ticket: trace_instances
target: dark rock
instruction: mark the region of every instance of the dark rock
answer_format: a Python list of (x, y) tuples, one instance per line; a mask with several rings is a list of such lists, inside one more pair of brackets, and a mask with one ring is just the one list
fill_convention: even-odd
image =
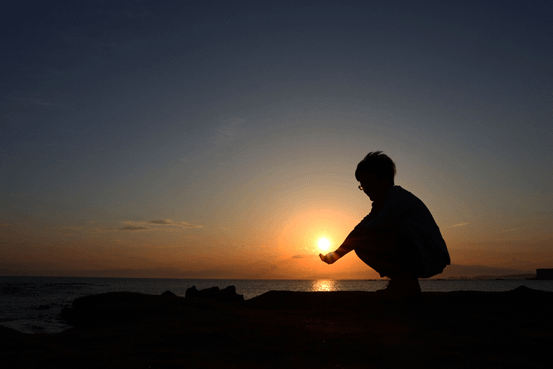
[(220, 291), (220, 301), (227, 302), (240, 301), (244, 301), (243, 295), (240, 295), (236, 293), (236, 287), (231, 285)]
[(22, 333), (12, 328), (6, 327), (0, 325), (0, 342), (5, 343), (10, 342), (13, 338), (22, 337), (26, 335), (25, 333)]
[(539, 296), (547, 292), (530, 288), (526, 286), (521, 285), (513, 290), (504, 292), (504, 293), (517, 296), (520, 298), (524, 298), (524, 299), (535, 296)]
[(356, 291), (312, 292), (272, 291), (240, 303), (226, 304), (201, 298), (167, 297), (123, 292), (83, 297), (75, 300), (73, 313), (78, 326), (63, 333), (28, 335), (0, 326), (0, 355), (2, 368), (72, 368), (76, 366), (126, 368), (148, 367), (165, 368), (222, 368), (232, 366), (250, 368), (393, 368), (543, 368), (548, 361), (553, 343), (553, 320), (551, 316), (553, 293), (521, 287), (511, 291), (501, 292), (464, 291), (450, 292), (423, 292), (417, 300), (394, 302), (384, 301), (377, 293)]
[(513, 292), (518, 293), (531, 293), (536, 291), (526, 286), (521, 285), (513, 290)]
[(169, 298), (162, 296), (148, 295), (131, 292), (112, 292), (103, 294), (81, 297), (74, 300), (71, 308), (63, 308), (61, 312), (61, 317), (69, 323), (75, 326), (84, 326), (97, 325), (101, 326), (110, 325), (114, 326), (124, 324), (131, 322), (135, 323), (142, 322), (146, 320), (163, 316), (168, 316), (178, 314), (182, 314), (184, 308), (191, 305), (185, 303), (183, 298), (176, 296)]
[(36, 310), (45, 310), (50, 309), (50, 306), (48, 305), (39, 305), (33, 308)]
[(177, 297), (174, 293), (168, 290), (164, 292), (160, 295), (162, 296), (169, 297)]
[(193, 287), (188, 288), (185, 293), (185, 298), (195, 298), (199, 297), (199, 292), (195, 286), (191, 286)]
[(70, 307), (65, 307), (63, 308), (62, 309), (60, 315), (62, 319), (67, 321), (70, 322), (74, 320), (74, 309)]
[(215, 286), (207, 289), (199, 290), (194, 286), (193, 287), (188, 288), (185, 294), (185, 298), (198, 298), (218, 301), (219, 302), (227, 302), (244, 301), (243, 295), (236, 294), (235, 286), (229, 286), (222, 290)]

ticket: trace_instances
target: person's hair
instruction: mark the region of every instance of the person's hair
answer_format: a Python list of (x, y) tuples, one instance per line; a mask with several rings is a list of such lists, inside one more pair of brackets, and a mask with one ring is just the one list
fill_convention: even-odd
[(386, 155), (380, 151), (376, 151), (374, 152), (369, 152), (361, 162), (360, 161), (355, 172), (355, 177), (359, 182), (363, 179), (369, 178), (373, 176), (377, 179), (386, 178), (393, 185), (396, 172), (395, 163)]

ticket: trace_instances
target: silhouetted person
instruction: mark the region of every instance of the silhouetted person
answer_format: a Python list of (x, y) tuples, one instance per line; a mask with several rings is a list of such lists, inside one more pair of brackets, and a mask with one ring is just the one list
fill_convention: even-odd
[(421, 200), (401, 187), (393, 184), (396, 171), (394, 162), (386, 155), (379, 151), (369, 153), (358, 165), (355, 174), (356, 179), (360, 182), (359, 188), (373, 201), (371, 211), (354, 229), (338, 249), (325, 255), (319, 254), (321, 260), (330, 265), (353, 249), (360, 259), (379, 273), (383, 277), (389, 277), (390, 281), (385, 289), (379, 292), (387, 295), (400, 296), (410, 296), (421, 292), (418, 278), (427, 278), (441, 273), (450, 260), (448, 251), (439, 229), (430, 212)]

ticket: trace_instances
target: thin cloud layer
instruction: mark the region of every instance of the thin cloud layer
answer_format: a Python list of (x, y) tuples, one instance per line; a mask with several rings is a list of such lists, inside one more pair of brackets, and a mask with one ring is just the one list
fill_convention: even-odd
[(203, 226), (181, 221), (173, 221), (169, 219), (154, 219), (156, 220), (142, 221), (119, 221), (123, 225), (119, 227), (100, 227), (96, 226), (96, 222), (88, 222), (83, 226), (69, 226), (61, 227), (62, 230), (66, 232), (75, 232), (98, 233), (118, 231), (137, 231), (158, 230), (179, 229), (177, 228), (186, 229), (202, 228)]
[(232, 145), (232, 142), (238, 137), (245, 122), (245, 120), (240, 118), (235, 117), (224, 121), (219, 124), (213, 129), (213, 133), (205, 144), (206, 145), (199, 146), (202, 148), (181, 158), (180, 161), (184, 163), (190, 163), (195, 162), (210, 156), (218, 156), (223, 151)]
[(147, 223), (153, 224), (164, 225), (171, 224), (171, 221), (167, 220), (163, 220), (164, 219), (160, 220), (152, 220)]
[(296, 254), (298, 255), (293, 255), (292, 258), (295, 259), (311, 258), (318, 255), (314, 254)]
[(149, 224), (161, 226), (174, 226), (184, 228), (202, 228), (202, 226), (201, 225), (197, 225), (182, 221), (181, 222), (173, 221), (169, 219), (161, 219), (157, 220), (152, 220), (147, 222), (147, 224)]
[(234, 118), (226, 121), (222, 123), (215, 128), (215, 133), (214, 142), (216, 146), (222, 143), (233, 141), (239, 131), (240, 127), (244, 124), (245, 120), (238, 118)]
[(149, 229), (148, 227), (138, 226), (126, 226), (118, 228), (118, 230), (131, 231), (147, 230)]
[(465, 226), (471, 223), (469, 222), (462, 222), (464, 223), (459, 223), (451, 226), (448, 228), (452, 228)]
[(182, 221), (175, 221), (168, 219), (153, 219), (155, 220), (141, 221), (122, 221), (121, 223), (125, 224), (125, 226), (117, 229), (124, 230), (161, 230), (179, 228), (186, 229), (190, 229), (201, 228), (204, 226), (189, 223)]

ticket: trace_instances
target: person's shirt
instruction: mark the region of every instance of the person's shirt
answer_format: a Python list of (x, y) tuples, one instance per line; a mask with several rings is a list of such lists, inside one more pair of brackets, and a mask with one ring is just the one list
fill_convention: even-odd
[(444, 240), (436, 223), (427, 207), (421, 200), (411, 193), (399, 186), (392, 186), (383, 198), (373, 203), (371, 212), (356, 227), (356, 229), (360, 228), (369, 227), (377, 229), (395, 225), (399, 225), (418, 248), (425, 268), (425, 273), (428, 277), (442, 272), (446, 265), (450, 265), (450, 257)]

